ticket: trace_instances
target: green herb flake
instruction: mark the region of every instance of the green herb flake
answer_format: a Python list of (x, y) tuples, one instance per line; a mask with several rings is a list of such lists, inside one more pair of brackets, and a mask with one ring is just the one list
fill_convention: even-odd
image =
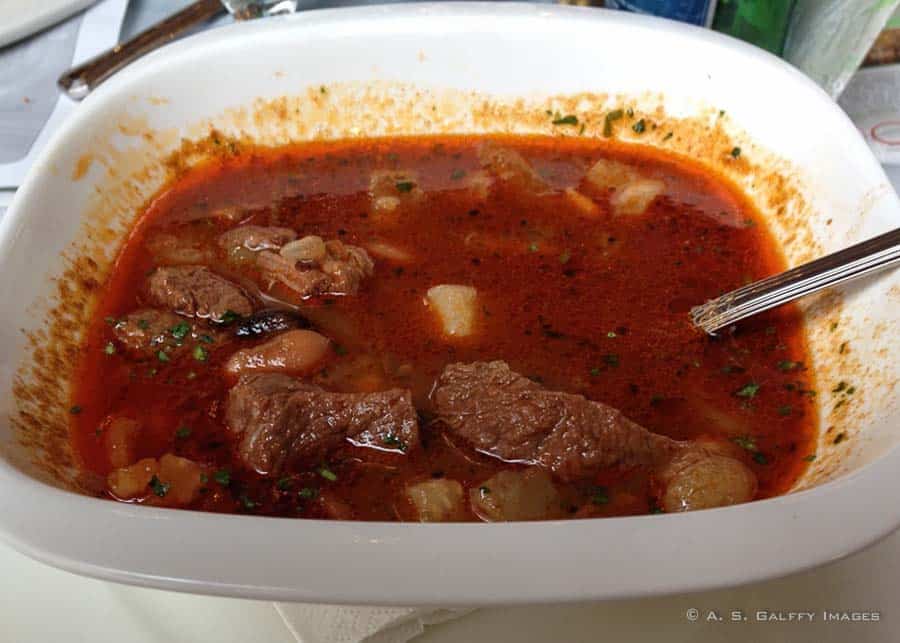
[(207, 484), (209, 480), (208, 474), (204, 472), (200, 472), (199, 479), (202, 484)]
[(70, 414), (75, 415), (79, 415), (82, 411), (82, 407), (78, 405), (74, 405), (69, 410)]
[(645, 120), (643, 118), (632, 124), (632, 128), (634, 132), (640, 134), (645, 132), (646, 126)]
[(203, 343), (210, 344), (214, 343), (214, 339), (212, 336), (204, 334), (198, 337), (199, 341)]
[(634, 112), (633, 108), (629, 107), (626, 111), (626, 115), (630, 118), (634, 116)]
[(322, 94), (326, 94), (327, 92), (327, 90), (325, 86), (323, 85), (324, 86), (320, 86), (320, 93)]
[(192, 429), (186, 426), (182, 426), (177, 429), (175, 434), (177, 439), (184, 439), (188, 438), (192, 433)]
[(139, 319), (137, 323), (138, 327), (142, 330), (147, 330), (149, 327), (149, 321), (145, 319)]
[(650, 510), (649, 512), (651, 515), (664, 514), (665, 512), (663, 508), (658, 506), (653, 506)]
[(582, 123), (579, 129), (578, 135), (583, 135), (585, 131), (586, 127), (587, 126), (583, 123)]
[(302, 499), (311, 499), (315, 498), (317, 494), (317, 490), (312, 487), (304, 487), (298, 491), (298, 496)]
[(342, 345), (338, 344), (334, 344), (334, 350), (337, 355), (342, 356), (347, 355), (348, 351), (348, 349)]
[(833, 322), (830, 327), (830, 331), (833, 332), (838, 328), (838, 322)]
[(754, 439), (750, 436), (739, 436), (732, 438), (732, 441), (738, 446), (748, 451), (753, 452), (757, 452), (758, 448), (756, 444)]
[(572, 114), (561, 117), (555, 118), (552, 122), (553, 125), (571, 125), (573, 126), (578, 125), (579, 122), (576, 116)]
[(228, 325), (233, 323), (241, 319), (241, 315), (231, 310), (226, 310), (222, 315), (217, 321), (221, 325)]
[(383, 439), (383, 443), (387, 446), (393, 447), (398, 449), (401, 451), (405, 451), (407, 447), (405, 443), (397, 436), (393, 434), (389, 434)]
[(338, 476), (332, 471), (328, 468), (323, 466), (318, 469), (317, 472), (319, 475), (329, 481), (333, 482), (337, 480)]
[(571, 253), (567, 250), (564, 251), (564, 252), (560, 254), (559, 259), (560, 264), (565, 264), (569, 262), (571, 258)]
[(153, 493), (157, 496), (162, 498), (166, 496), (170, 488), (170, 484), (164, 483), (160, 481), (158, 477), (155, 474), (151, 479), (148, 485)]
[(156, 355), (158, 360), (161, 362), (166, 363), (170, 361), (170, 357), (169, 356), (165, 351), (161, 350), (159, 350)]
[(760, 385), (754, 382), (750, 382), (734, 393), (735, 396), (751, 399), (756, 396), (756, 395), (760, 389)]
[(847, 437), (845, 432), (839, 432), (835, 437), (833, 441), (833, 444), (837, 445), (844, 441)]
[(816, 454), (809, 454), (802, 459), (807, 462), (812, 462), (816, 460)]
[(608, 491), (606, 487), (598, 486), (599, 487), (594, 487), (591, 493), (591, 502), (596, 505), (604, 505), (609, 503), (609, 496)]
[(458, 168), (453, 170), (450, 177), (451, 180), (456, 181), (460, 180), (465, 177), (466, 173), (464, 170)]
[(594, 377), (596, 377), (600, 375), (601, 371), (601, 369), (597, 367), (594, 367), (590, 369), (590, 375)]
[(181, 342), (190, 332), (191, 328), (189, 324), (182, 321), (177, 324), (170, 329), (170, 333), (176, 341)]
[(607, 113), (605, 117), (603, 130), (603, 134), (606, 138), (612, 136), (613, 130), (613, 122), (620, 119), (625, 115), (622, 109), (616, 109)]
[(616, 354), (603, 354), (603, 360), (605, 364), (611, 367), (618, 367), (620, 363), (620, 357)]
[(107, 342), (107, 344), (105, 345), (103, 350), (106, 355), (112, 355), (116, 353), (116, 349), (115, 345), (111, 342)]
[(411, 181), (402, 181), (394, 183), (398, 192), (403, 193), (408, 193), (412, 191), (415, 186), (415, 183)]
[(258, 506), (258, 503), (249, 498), (246, 494), (242, 494), (239, 496), (239, 500), (243, 509), (247, 510), (251, 510)]
[(224, 486), (228, 486), (231, 480), (230, 476), (230, 472), (226, 469), (220, 469), (214, 473), (213, 478), (216, 482)]
[(538, 251), (539, 247), (537, 243), (535, 242), (531, 242), (528, 246), (528, 251), (533, 253)]
[(740, 157), (741, 153), (741, 148), (739, 147), (735, 147), (731, 150), (730, 154), (732, 158), (736, 159)]
[(752, 459), (757, 463), (761, 465), (765, 465), (769, 464), (768, 458), (764, 454), (760, 452), (753, 453)]
[(208, 359), (208, 352), (202, 345), (198, 345), (194, 347), (192, 354), (195, 360), (203, 362)]
[(779, 415), (784, 417), (792, 415), (792, 407), (789, 405), (783, 405), (778, 408)]
[(846, 394), (848, 395), (852, 395), (856, 390), (855, 386), (851, 386), (846, 389)]
[(286, 477), (281, 477), (276, 483), (276, 488), (281, 491), (285, 491), (289, 490), (292, 483), (291, 479)]
[(801, 365), (799, 363), (794, 361), (785, 360), (778, 363), (778, 369), (783, 372), (787, 372), (796, 369)]
[(608, 331), (606, 336), (611, 339), (617, 337), (617, 334), (613, 331)]

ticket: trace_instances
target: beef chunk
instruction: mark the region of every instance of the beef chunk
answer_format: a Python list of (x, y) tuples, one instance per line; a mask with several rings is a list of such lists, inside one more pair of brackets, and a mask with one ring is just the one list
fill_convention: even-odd
[(243, 376), (229, 392), (226, 404), (226, 420), (230, 429), (241, 436), (239, 454), (247, 465), (263, 475), (276, 474), (292, 463), (300, 461), (314, 462), (322, 459), (333, 449), (346, 441), (354, 445), (399, 452), (404, 452), (417, 446), (419, 441), (417, 419), (409, 391), (396, 389), (371, 393), (333, 393), (293, 378), (278, 374), (254, 374)]
[(254, 310), (251, 301), (237, 285), (214, 273), (204, 266), (181, 266), (159, 267), (149, 277), (149, 297), (155, 304), (169, 309), (183, 315), (210, 319), (214, 321), (221, 321), (228, 311), (243, 316), (249, 315)]
[(374, 274), (374, 263), (363, 248), (344, 244), (337, 240), (324, 241), (317, 237), (311, 236), (286, 244), (279, 253), (264, 251), (257, 256), (257, 264), (263, 276), (270, 284), (279, 282), (296, 292), (300, 298), (329, 294), (334, 295), (350, 295), (356, 293), (362, 280)]
[(656, 466), (669, 459), (682, 443), (648, 431), (627, 419), (617, 410), (579, 395), (546, 390), (534, 382), (512, 371), (504, 361), (448, 365), (439, 377), (433, 396), (436, 412), (452, 432), (464, 438), (479, 450), (503, 459), (542, 465), (565, 480), (583, 478), (604, 467)]
[(218, 332), (206, 329), (197, 329), (193, 323), (169, 311), (146, 308), (131, 312), (115, 322), (113, 332), (117, 340), (125, 346), (127, 352), (135, 357), (147, 357), (158, 356), (160, 351), (172, 356), (181, 352), (187, 346), (193, 345), (203, 337), (207, 344), (216, 339)]
[(218, 241), (219, 246), (229, 252), (233, 251), (238, 248), (245, 248), (252, 251), (256, 251), (280, 248), (285, 244), (297, 238), (296, 232), (292, 229), (280, 227), (267, 227), (251, 225), (245, 225), (230, 230), (219, 236)]

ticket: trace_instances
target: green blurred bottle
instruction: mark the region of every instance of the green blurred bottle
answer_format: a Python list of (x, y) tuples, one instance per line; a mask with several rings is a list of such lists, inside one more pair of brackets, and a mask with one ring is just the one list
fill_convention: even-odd
[(758, 46), (778, 55), (782, 53), (795, 0), (719, 0), (712, 26), (713, 29), (733, 36)]

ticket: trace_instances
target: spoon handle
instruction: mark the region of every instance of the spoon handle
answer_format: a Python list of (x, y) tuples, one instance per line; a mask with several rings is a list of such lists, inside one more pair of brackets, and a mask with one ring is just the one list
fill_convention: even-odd
[(690, 314), (695, 325), (710, 334), (743, 319), (817, 291), (900, 263), (900, 227), (883, 234), (773, 276), (751, 283), (691, 309)]
[(65, 72), (57, 81), (58, 87), (71, 98), (75, 100), (82, 100), (98, 85), (122, 68), (151, 51), (160, 47), (187, 30), (214, 17), (225, 10), (220, 0), (197, 0), (178, 12), (136, 35), (132, 38)]

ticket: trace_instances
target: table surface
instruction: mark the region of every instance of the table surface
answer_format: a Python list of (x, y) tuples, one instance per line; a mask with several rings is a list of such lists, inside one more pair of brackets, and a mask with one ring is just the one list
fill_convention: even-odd
[[(899, 640), (894, 623), (900, 608), (900, 531), (867, 550), (821, 568), (781, 579), (737, 588), (697, 594), (593, 604), (480, 610), (461, 619), (429, 628), (419, 640), (423, 643), (490, 640), (499, 642), (628, 640), (637, 641), (702, 642), (728, 638), (733, 641), (806, 641), (867, 643)], [(293, 639), (271, 603), (197, 596), (120, 585), (81, 577), (40, 564), (0, 543), (0, 643), (26, 643), (64, 640), (68, 643), (115, 641), (142, 643), (194, 641), (292, 643)], [(127, 34), (165, 15), (187, 0), (133, 0), (122, 30)], [(878, 612), (878, 622), (824, 622), (822, 612)], [(790, 621), (790, 612), (814, 612), (814, 622)], [(900, 166), (886, 168), (894, 186), (900, 188)], [(12, 191), (0, 191), (0, 216), (11, 200)], [(699, 620), (693, 623), (685, 616), (691, 608), (698, 610)], [(747, 620), (729, 621), (734, 610), (740, 610)]]

